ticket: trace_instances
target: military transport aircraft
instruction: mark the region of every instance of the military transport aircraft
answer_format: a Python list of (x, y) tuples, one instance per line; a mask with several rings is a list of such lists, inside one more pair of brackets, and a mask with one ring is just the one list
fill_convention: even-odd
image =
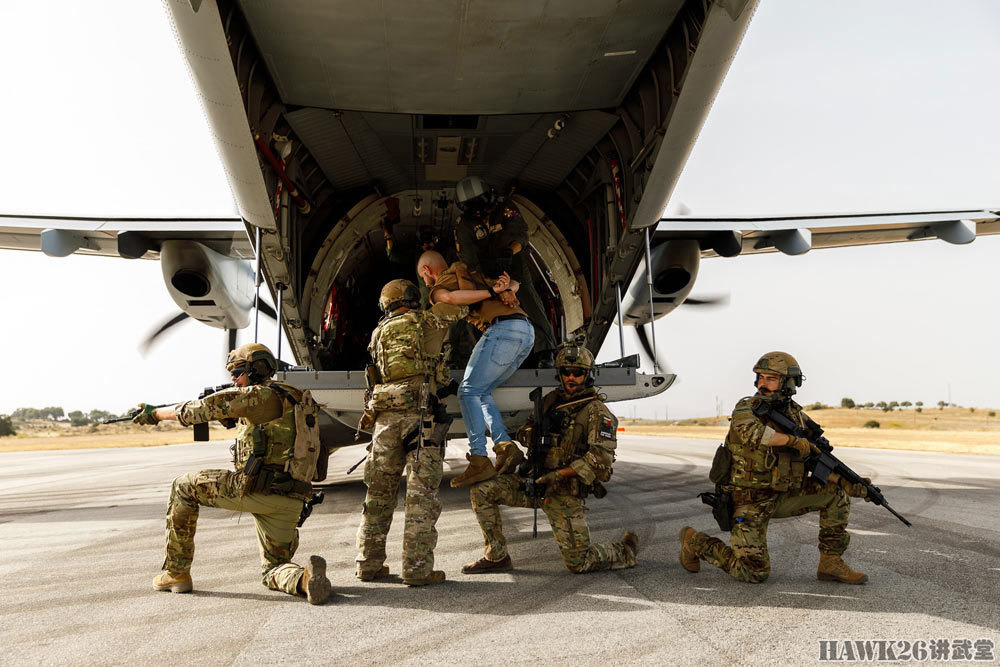
[[(332, 446), (351, 443), (362, 405), (366, 344), (378, 319), (377, 294), (388, 277), (406, 277), (387, 261), (381, 225), (391, 222), (397, 243), (414, 245), (423, 229), (448, 238), (456, 218), (453, 186), (465, 176), (481, 175), (520, 210), (531, 230), (528, 266), (559, 339), (582, 332), (595, 352), (613, 327), (634, 326), (653, 362), (653, 374), (640, 372), (636, 358), (623, 358), (599, 368), (600, 383), (611, 400), (640, 398), (664, 392), (675, 378), (659, 365), (645, 328), (680, 305), (705, 303), (690, 297), (701, 259), (764, 252), (802, 253), (818, 248), (935, 238), (957, 244), (1000, 231), (1000, 211), (976, 210), (785, 218), (660, 218), (756, 7), (756, 0), (575, 0), (417, 3), (395, 0), (380, 3), (228, 0), (167, 0), (168, 11), (203, 103), (241, 217), (232, 219), (126, 219), (0, 216), (0, 247), (40, 250), (50, 255), (91, 254), (160, 260), (166, 288), (182, 311), (160, 330), (188, 317), (230, 332), (249, 326), (261, 283), (271, 295), (276, 317), (299, 366), (284, 372), (288, 382), (310, 388), (327, 409), (323, 435)], [(495, 394), (514, 424), (529, 411), (526, 388), (557, 383), (552, 371), (521, 369)]]

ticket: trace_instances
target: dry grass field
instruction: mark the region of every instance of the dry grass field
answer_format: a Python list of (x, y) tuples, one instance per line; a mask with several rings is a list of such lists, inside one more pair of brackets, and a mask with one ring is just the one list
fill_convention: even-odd
[[(155, 427), (138, 427), (127, 423), (107, 425), (73, 427), (69, 423), (39, 420), (17, 425), (18, 434), (14, 436), (0, 437), (0, 452), (129, 447), (157, 446), (189, 442), (193, 440), (192, 429), (182, 427), (174, 422), (161, 423)], [(210, 440), (232, 439), (233, 432), (215, 424), (210, 429)]]
[[(877, 410), (832, 408), (808, 411), (809, 416), (825, 429), (825, 435), (835, 447), (859, 447), (1000, 455), (1000, 417), (989, 415), (990, 409), (977, 409), (973, 413), (967, 408), (924, 409), (920, 414), (911, 409), (888, 412)], [(700, 438), (722, 442), (728, 429), (728, 416), (681, 420), (676, 422), (622, 419), (619, 427), (629, 434)], [(865, 428), (864, 424), (871, 420), (879, 422), (880, 428)]]

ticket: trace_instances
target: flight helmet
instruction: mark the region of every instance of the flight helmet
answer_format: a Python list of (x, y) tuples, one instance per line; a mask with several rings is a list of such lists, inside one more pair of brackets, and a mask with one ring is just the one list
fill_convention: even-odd
[(594, 356), (592, 352), (584, 346), (584, 339), (578, 338), (562, 345), (561, 345), (556, 354), (554, 365), (557, 370), (564, 368), (579, 368), (584, 370), (587, 378), (587, 386), (592, 386), (594, 382)]
[(461, 212), (471, 214), (484, 211), (495, 203), (495, 194), (492, 188), (484, 179), (478, 176), (470, 176), (461, 180), (456, 184), (455, 193), (455, 199), (456, 205)]
[(229, 354), (226, 366), (227, 371), (233, 375), (246, 374), (249, 384), (259, 384), (271, 377), (277, 368), (277, 363), (271, 351), (265, 345), (257, 343), (247, 343), (232, 350)]
[(400, 307), (407, 307), (411, 309), (419, 309), (421, 298), (418, 288), (411, 281), (404, 279), (396, 279), (389, 282), (382, 288), (379, 299), (379, 305), (384, 313), (389, 313)]
[(790, 396), (796, 394), (796, 388), (801, 386), (805, 378), (797, 361), (790, 354), (779, 351), (773, 351), (765, 354), (757, 361), (753, 368), (755, 375), (754, 383), (756, 388), (760, 373), (768, 373), (778, 375), (783, 378), (781, 385), (781, 395)]

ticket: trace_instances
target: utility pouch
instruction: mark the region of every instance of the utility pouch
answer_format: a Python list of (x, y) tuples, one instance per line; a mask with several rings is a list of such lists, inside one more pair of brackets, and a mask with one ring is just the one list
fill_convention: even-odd
[(378, 384), (382, 381), (380, 373), (376, 364), (367, 364), (365, 371), (366, 387), (369, 392)]
[(705, 492), (698, 495), (704, 504), (709, 505), (712, 509), (712, 513), (720, 529), (724, 532), (730, 532), (732, 527), (733, 503), (732, 496), (717, 486), (716, 492)]
[(599, 499), (604, 498), (607, 494), (607, 489), (600, 481), (595, 481), (589, 485), (580, 484), (580, 497), (585, 498), (589, 495), (593, 495), (594, 498)]
[(258, 426), (253, 429), (252, 434), (253, 447), (252, 448), (252, 455), (263, 460), (266, 456), (267, 450), (262, 426)]
[(717, 485), (728, 483), (732, 462), (732, 454), (725, 444), (721, 444), (717, 449), (714, 455), (709, 475), (710, 481)]

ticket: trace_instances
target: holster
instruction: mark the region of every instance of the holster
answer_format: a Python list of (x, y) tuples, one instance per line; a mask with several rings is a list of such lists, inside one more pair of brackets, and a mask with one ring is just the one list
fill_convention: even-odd
[(732, 518), (734, 506), (731, 494), (725, 491), (718, 485), (715, 492), (704, 492), (698, 495), (704, 504), (709, 505), (712, 509), (712, 513), (720, 529), (724, 532), (730, 532), (732, 527)]

